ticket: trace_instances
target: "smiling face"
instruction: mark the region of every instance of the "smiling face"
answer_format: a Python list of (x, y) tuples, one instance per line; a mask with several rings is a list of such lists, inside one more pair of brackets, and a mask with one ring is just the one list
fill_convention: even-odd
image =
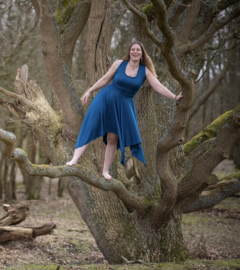
[(138, 44), (133, 44), (130, 49), (130, 59), (134, 61), (140, 61), (140, 60), (142, 56), (142, 50), (140, 45)]

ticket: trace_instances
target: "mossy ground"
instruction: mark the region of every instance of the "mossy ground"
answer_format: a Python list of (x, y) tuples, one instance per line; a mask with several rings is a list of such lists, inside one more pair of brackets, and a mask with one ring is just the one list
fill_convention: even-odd
[[(43, 186), (42, 195), (41, 193), (42, 200), (34, 201), (28, 201), (30, 204), (30, 216), (21, 224), (25, 226), (39, 226), (45, 223), (54, 222), (57, 226), (53, 235), (38, 237), (34, 242), (14, 242), (3, 244), (0, 248), (0, 270), (7, 270), (94, 270), (102, 269), (113, 270), (148, 270), (152, 269), (173, 270), (183, 269), (190, 270), (204, 270), (202, 269), (217, 270), (240, 269), (240, 220), (236, 219), (228, 219), (221, 215), (216, 216), (211, 212), (206, 211), (188, 214), (183, 215), (182, 225), (184, 238), (189, 249), (193, 256), (192, 260), (182, 263), (170, 263), (109, 265), (97, 247), (95, 242), (87, 227), (81, 218), (79, 212), (66, 191), (63, 198), (57, 198), (57, 185), (53, 181), (51, 189), (52, 194), (48, 195), (48, 186), (47, 181)], [(219, 206), (234, 209), (239, 209), (240, 205), (240, 197), (235, 198), (231, 197), (221, 203)], [(25, 202), (25, 198), (23, 194), (23, 186), (19, 184), (18, 191), (18, 201), (13, 203)], [(0, 217), (4, 216), (4, 211), (0, 208)]]

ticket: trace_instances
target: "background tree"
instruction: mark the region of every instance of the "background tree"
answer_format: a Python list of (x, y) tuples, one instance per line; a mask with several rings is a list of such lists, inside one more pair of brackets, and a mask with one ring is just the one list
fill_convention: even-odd
[[(190, 108), (194, 99), (194, 80), (204, 66), (204, 58), (203, 49), (221, 29), (236, 21), (240, 14), (239, 4), (234, 0), (207, 2), (183, 0), (180, 4), (169, 0), (136, 1), (134, 5), (129, 1), (92, 0), (76, 1), (59, 1), (31, 0), (39, 22), (42, 44), (42, 52), (51, 84), (49, 88), (52, 98), (51, 106), (36, 81), (28, 81), (28, 68), (24, 65), (18, 72), (15, 81), (15, 93), (0, 87), (0, 92), (12, 101), (2, 99), (1, 103), (20, 121), (32, 131), (54, 166), (31, 164), (23, 150), (15, 148), (15, 136), (11, 133), (0, 130), (0, 137), (4, 144), (4, 155), (11, 157), (17, 161), (21, 169), (32, 175), (55, 177), (61, 177), (71, 196), (94, 237), (99, 248), (110, 263), (120, 263), (123, 256), (128, 259), (141, 259), (149, 261), (183, 260), (189, 256), (182, 237), (181, 228), (181, 214), (187, 212), (208, 208), (240, 190), (239, 173), (229, 176), (227, 182), (218, 179), (212, 172), (221, 161), (228, 157), (231, 145), (239, 139), (240, 105), (222, 115), (184, 146), (184, 155), (182, 146), (184, 129), (187, 124)], [(135, 99), (140, 130), (147, 162), (147, 169), (133, 159), (131, 171), (126, 176), (119, 164), (119, 155), (111, 169), (115, 179), (108, 181), (100, 176), (103, 159), (103, 146), (100, 139), (91, 145), (81, 161), (81, 165), (72, 167), (62, 166), (72, 155), (75, 142), (86, 108), (81, 105), (73, 79), (74, 48), (77, 44), (84, 54), (87, 82), (82, 84), (82, 90), (93, 83), (106, 72), (110, 65), (110, 47), (116, 24), (119, 20), (123, 23), (121, 31), (125, 28), (133, 29), (135, 37), (143, 41), (155, 61), (161, 82), (175, 93), (182, 91), (185, 98), (175, 106), (173, 102), (154, 94), (148, 85), (144, 86)], [(132, 26), (127, 24), (126, 16), (121, 20), (122, 15), (132, 11)], [(203, 191), (213, 183), (215, 188), (207, 193)], [(128, 151), (127, 158), (131, 159)]]

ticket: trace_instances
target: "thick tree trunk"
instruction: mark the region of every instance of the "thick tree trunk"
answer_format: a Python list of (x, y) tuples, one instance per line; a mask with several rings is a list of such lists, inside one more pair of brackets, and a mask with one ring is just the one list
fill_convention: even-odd
[[(181, 216), (177, 214), (171, 217), (169, 221), (157, 233), (151, 223), (151, 216), (141, 217), (135, 212), (129, 213), (120, 200), (111, 192), (102, 191), (92, 187), (82, 187), (82, 182), (77, 182), (71, 181), (68, 186), (69, 192), (80, 211), (83, 218), (94, 237), (99, 248), (109, 263), (120, 263), (124, 262), (122, 256), (130, 260), (135, 260), (140, 259), (148, 262), (152, 261), (157, 262), (172, 260), (185, 260), (189, 255), (184, 244), (181, 229)], [(89, 194), (91, 194), (91, 202), (86, 205), (86, 201), (90, 200)]]

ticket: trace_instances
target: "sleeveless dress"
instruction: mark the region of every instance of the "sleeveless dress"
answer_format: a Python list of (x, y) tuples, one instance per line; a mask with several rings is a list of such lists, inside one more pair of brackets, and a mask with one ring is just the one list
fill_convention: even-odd
[(121, 149), (121, 163), (125, 165), (125, 159), (124, 155), (126, 147), (130, 146), (132, 153), (132, 155), (141, 161), (146, 165), (145, 159), (141, 143), (142, 143), (139, 132), (134, 101), (134, 97), (146, 79), (146, 71), (144, 65), (139, 65), (137, 75), (133, 77), (126, 75), (126, 67), (129, 62), (124, 60), (117, 69), (113, 79), (112, 83), (104, 87), (94, 98), (90, 105), (83, 121), (76, 144), (76, 148), (83, 146), (103, 135), (103, 142), (107, 145), (107, 133), (110, 132), (118, 135), (119, 139), (117, 149)]

